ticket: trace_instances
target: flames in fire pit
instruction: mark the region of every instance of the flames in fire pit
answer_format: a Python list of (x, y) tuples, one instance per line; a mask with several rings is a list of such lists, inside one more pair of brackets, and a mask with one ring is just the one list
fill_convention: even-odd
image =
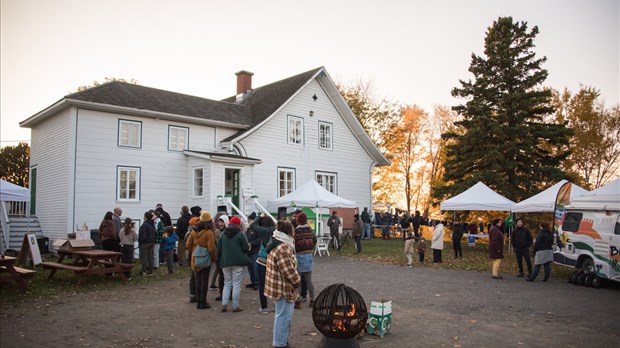
[(329, 338), (346, 339), (354, 338), (359, 332), (365, 329), (368, 316), (367, 308), (363, 299), (359, 293), (353, 289), (343, 284), (334, 284), (323, 290), (318, 296), (314, 304), (312, 314), (314, 323), (318, 330), (324, 335)]

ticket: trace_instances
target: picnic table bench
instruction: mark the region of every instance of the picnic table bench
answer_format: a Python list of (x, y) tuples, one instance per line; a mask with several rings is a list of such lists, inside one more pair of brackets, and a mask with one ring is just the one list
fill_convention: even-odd
[(0, 260), (0, 273), (7, 274), (0, 277), (0, 283), (15, 283), (21, 291), (27, 291), (27, 280), (35, 275), (37, 271), (19, 267), (14, 265), (16, 261), (16, 257), (7, 256), (3, 256)]
[[(40, 264), (43, 268), (51, 270), (47, 280), (52, 280), (58, 270), (66, 270), (73, 271), (75, 275), (79, 277), (78, 286), (83, 285), (86, 281), (88, 275), (107, 274), (115, 274), (119, 276), (123, 282), (128, 280), (123, 272), (129, 271), (134, 266), (130, 264), (124, 264), (117, 261), (122, 253), (104, 250), (87, 249), (85, 250), (59, 250), (59, 259), (55, 262), (44, 262)], [(67, 255), (76, 256), (72, 264), (62, 263)]]

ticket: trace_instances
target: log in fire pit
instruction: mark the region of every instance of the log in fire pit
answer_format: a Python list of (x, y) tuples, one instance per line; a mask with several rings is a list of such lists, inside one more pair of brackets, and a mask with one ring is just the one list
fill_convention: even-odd
[(367, 308), (361, 295), (355, 290), (343, 284), (335, 284), (326, 288), (319, 294), (314, 303), (312, 314), (314, 325), (324, 336), (319, 346), (325, 348), (332, 347), (360, 347), (355, 338), (361, 331), (365, 329), (368, 316)]

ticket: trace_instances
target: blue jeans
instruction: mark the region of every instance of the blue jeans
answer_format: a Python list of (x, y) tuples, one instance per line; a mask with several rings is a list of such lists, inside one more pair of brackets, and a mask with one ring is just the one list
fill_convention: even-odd
[(232, 287), (232, 303), (233, 309), (239, 308), (239, 300), (241, 287), (241, 283), (243, 278), (243, 271), (244, 267), (240, 266), (231, 266), (227, 267), (223, 267), (222, 269), (224, 276), (224, 286), (223, 290), (222, 303), (225, 307), (229, 302), (229, 296), (226, 295), (230, 293)]
[(371, 224), (369, 223), (364, 223), (363, 226), (363, 230), (362, 239), (372, 239), (371, 232)]
[(258, 253), (254, 253), (249, 255), (251, 263), (248, 266), (248, 271), (250, 278), (251, 284), (255, 287), (257, 287), (259, 283), (258, 276), (258, 265), (256, 261), (258, 257)]
[(288, 345), (288, 341), (294, 308), (294, 302), (288, 302), (283, 296), (275, 301), (275, 315), (274, 319), (273, 342), (273, 347), (284, 347)]
[(361, 241), (361, 237), (359, 236), (354, 237), (355, 239), (357, 250), (358, 253), (361, 253), (362, 249)]

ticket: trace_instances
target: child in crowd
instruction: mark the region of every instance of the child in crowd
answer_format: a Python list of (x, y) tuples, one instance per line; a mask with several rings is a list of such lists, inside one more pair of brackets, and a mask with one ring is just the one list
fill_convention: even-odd
[(174, 251), (178, 237), (176, 233), (174, 233), (174, 229), (171, 225), (164, 228), (164, 233), (162, 237), (162, 241), (164, 253), (164, 257), (166, 261), (167, 266), (169, 275), (173, 273)]
[[(131, 219), (130, 217), (127, 217), (124, 222), (124, 226), (120, 233), (120, 237), (121, 253), (122, 253), (121, 260), (122, 263), (133, 264), (134, 254), (134, 244), (137, 240), (137, 235)], [(131, 271), (126, 271), (125, 276), (129, 279), (131, 279)]]
[(414, 244), (415, 240), (413, 235), (412, 232), (407, 230), (405, 236), (405, 240), (404, 251), (406, 258), (407, 262), (406, 267), (412, 267), (413, 263), (413, 258)]
[(426, 246), (425, 239), (422, 235), (419, 240), (418, 247), (419, 260), (422, 265), (424, 262)]

